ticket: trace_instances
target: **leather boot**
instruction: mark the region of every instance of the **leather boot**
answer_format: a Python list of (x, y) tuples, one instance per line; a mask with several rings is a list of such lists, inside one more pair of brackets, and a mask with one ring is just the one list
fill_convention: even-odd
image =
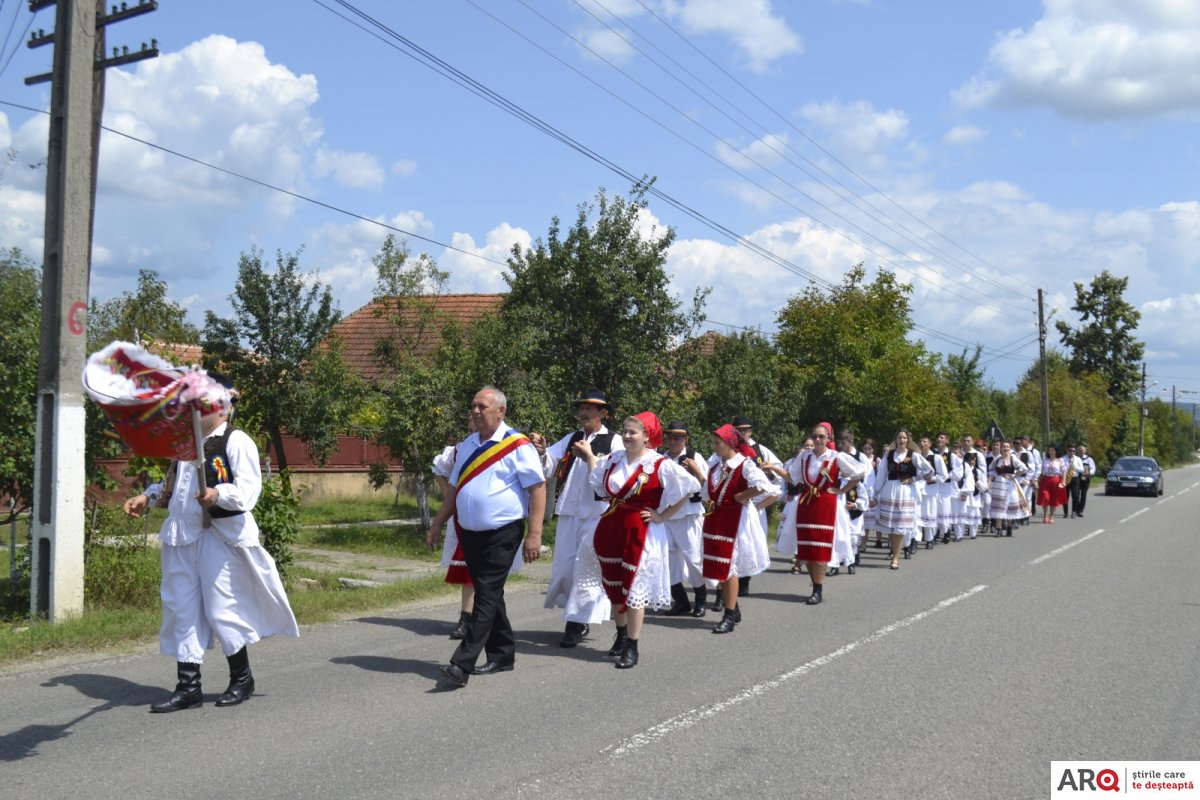
[(614, 665), (618, 669), (630, 669), (638, 663), (638, 640), (634, 639), (627, 639), (625, 648)]
[(726, 609), (721, 620), (713, 629), (713, 633), (718, 634), (725, 634), (733, 631), (736, 624), (741, 621), (740, 607), (730, 610)]
[(723, 591), (721, 587), (718, 587), (715, 592), (715, 599), (711, 606), (710, 610), (720, 613), (724, 611), (724, 606)]
[(751, 578), (749, 577), (739, 578), (739, 585), (737, 595), (737, 597), (746, 597), (750, 595), (750, 588)]
[(202, 706), (203, 698), (201, 688), (201, 680), (200, 663), (177, 662), (177, 684), (173, 693), (168, 699), (152, 704), (150, 708), (150, 713), (169, 713), (189, 708)]
[(668, 616), (683, 616), (691, 613), (692, 607), (685, 588), (682, 583), (671, 584), (671, 593), (673, 601), (672, 606), (664, 614)]
[(806, 601), (806, 605), (815, 605), (822, 602), (822, 593), (823, 585), (819, 584), (814, 584), (810, 596)]
[(231, 706), (239, 704), (246, 700), (254, 692), (255, 684), (249, 665), (247, 648), (243, 647), (235, 654), (227, 657), (230, 673), (230, 682), (226, 691), (217, 698), (215, 705), (219, 707)]
[(707, 610), (707, 587), (703, 585), (694, 589), (694, 600), (691, 615), (698, 618), (704, 616)]
[(616, 626), (616, 634), (613, 645), (607, 652), (607, 658), (620, 659), (630, 640), (627, 635), (627, 626)]
[(459, 619), (457, 623), (450, 633), (448, 638), (452, 640), (461, 640), (465, 638), (465, 634), (470, 621), (471, 614), (461, 610)]

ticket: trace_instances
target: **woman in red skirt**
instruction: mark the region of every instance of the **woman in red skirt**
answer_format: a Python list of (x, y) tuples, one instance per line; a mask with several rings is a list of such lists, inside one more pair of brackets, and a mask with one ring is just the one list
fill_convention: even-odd
[(1048, 445), (1046, 451), (1038, 484), (1038, 504), (1043, 508), (1043, 524), (1054, 524), (1055, 508), (1065, 506), (1067, 501), (1066, 474), (1069, 470), (1068, 462), (1061, 457), (1055, 445)]
[(589, 457), (589, 482), (597, 494), (610, 498), (610, 506), (597, 523), (593, 545), (598, 560), (601, 581), (616, 614), (616, 638), (608, 656), (615, 658), (617, 669), (629, 669), (638, 663), (638, 646), (646, 607), (663, 608), (671, 605), (669, 561), (669, 538), (663, 522), (681, 508), (700, 487), (696, 479), (671, 459), (655, 451), (662, 443), (662, 430), (657, 416), (651, 412), (643, 412), (624, 420), (621, 433), (624, 449), (600, 458)]
[(720, 586), (724, 604), (724, 616), (713, 629), (713, 633), (722, 634), (731, 632), (742, 617), (737, 595), (739, 577), (751, 577), (764, 571), (770, 563), (770, 556), (760, 516), (752, 501), (762, 494), (778, 495), (782, 490), (755, 465), (753, 451), (743, 443), (736, 429), (727, 423), (713, 433), (714, 454), (709, 463), (710, 471), (704, 487), (704, 497), (711, 502), (703, 524), (703, 570), (706, 581)]
[(821, 603), (825, 569), (832, 559), (835, 534), (838, 525), (849, 526), (849, 519), (843, 508), (842, 495), (855, 487), (868, 472), (868, 465), (847, 454), (832, 449), (833, 428), (828, 422), (821, 422), (812, 429), (813, 450), (801, 453), (790, 465), (790, 478), (799, 488), (796, 512), (796, 562), (806, 562), (813, 586), (806, 604), (815, 605)]

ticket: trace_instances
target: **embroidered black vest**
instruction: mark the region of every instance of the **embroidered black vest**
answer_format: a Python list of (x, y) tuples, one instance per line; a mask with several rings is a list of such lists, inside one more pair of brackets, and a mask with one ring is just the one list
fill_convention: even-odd
[[(232, 425), (227, 424), (224, 433), (219, 436), (209, 437), (204, 444), (205, 459), (204, 463), (206, 486), (213, 487), (223, 483), (233, 483), (233, 475), (227, 451), (228, 438), (234, 429)], [(215, 504), (208, 509), (211, 518), (224, 518), (244, 514), (244, 511), (224, 509)]]
[(897, 464), (894, 458), (894, 454), (888, 454), (887, 458), (888, 470), (888, 480), (902, 480), (908, 478), (914, 478), (917, 471), (912, 459), (913, 452), (908, 450), (903, 461)]

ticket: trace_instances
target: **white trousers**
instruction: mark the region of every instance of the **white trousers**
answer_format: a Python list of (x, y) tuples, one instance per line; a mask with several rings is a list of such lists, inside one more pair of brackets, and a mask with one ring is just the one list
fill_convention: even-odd
[(601, 585), (580, 586), (580, 579), (590, 565), (580, 563), (581, 557), (595, 561), (593, 539), (598, 516), (581, 517), (560, 515), (557, 522), (551, 574), (544, 604), (545, 608), (564, 608), (563, 621), (598, 625), (611, 617), (611, 604)]
[(163, 618), (160, 634), (160, 653), (181, 662), (202, 663), (205, 651), (217, 640), (226, 656), (233, 655), (243, 647), (273, 635), (299, 636), (299, 630), (273, 559), (262, 546), (235, 546), (228, 543), (210, 528), (193, 543), (180, 546), (163, 545), (161, 593)]
[(692, 514), (679, 518), (669, 520), (664, 523), (669, 539), (670, 557), (670, 584), (687, 582), (692, 587), (704, 586), (703, 571), (703, 522), (704, 518), (702, 514)]

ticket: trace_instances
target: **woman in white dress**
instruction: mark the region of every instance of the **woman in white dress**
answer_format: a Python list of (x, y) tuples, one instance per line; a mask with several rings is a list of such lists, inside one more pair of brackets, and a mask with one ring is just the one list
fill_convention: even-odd
[(1013, 453), (1011, 440), (1005, 438), (1001, 443), (999, 456), (993, 459), (989, 468), (990, 489), (990, 513), (996, 535), (1012, 536), (1014, 521), (1022, 520), (1029, 516), (1029, 507), (1021, 482), (1027, 471), (1026, 465)]
[(782, 490), (755, 465), (752, 450), (743, 444), (737, 431), (732, 425), (726, 424), (717, 429), (713, 436), (714, 454), (709, 462), (709, 474), (703, 488), (703, 495), (711, 504), (704, 523), (704, 574), (707, 581), (720, 587), (724, 602), (724, 614), (712, 633), (723, 634), (731, 632), (742, 617), (737, 595), (739, 577), (751, 577), (761, 573), (769, 566), (770, 556), (760, 516), (752, 501), (762, 495), (778, 496)]
[(638, 648), (646, 608), (662, 609), (672, 605), (669, 556), (669, 536), (663, 522), (678, 511), (700, 487), (696, 478), (670, 459), (657, 452), (662, 443), (662, 429), (656, 414), (646, 411), (624, 420), (621, 433), (624, 448), (599, 459), (593, 455), (588, 460), (590, 485), (599, 495), (610, 498), (610, 505), (597, 523), (593, 543), (603, 586), (616, 614), (616, 638), (608, 656), (615, 658), (617, 669), (628, 669), (638, 664)]
[(877, 529), (888, 533), (891, 549), (890, 570), (899, 569), (900, 554), (906, 540), (913, 541), (918, 531), (918, 505), (920, 501), (916, 481), (925, 480), (932, 475), (932, 469), (927, 461), (910, 448), (911, 437), (908, 430), (903, 428), (896, 432), (892, 450), (881, 459), (875, 473), (875, 495), (872, 501), (878, 511)]

